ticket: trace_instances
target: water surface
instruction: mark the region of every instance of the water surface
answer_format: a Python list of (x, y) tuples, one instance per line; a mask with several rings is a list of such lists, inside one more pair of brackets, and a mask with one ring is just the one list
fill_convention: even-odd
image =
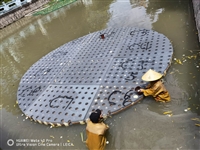
[[(199, 46), (192, 5), (189, 0), (180, 1), (178, 0), (118, 0), (114, 1), (110, 0), (103, 1), (95, 0), (83, 0), (74, 3), (44, 16), (30, 17), (26, 17), (5, 28), (0, 31), (1, 39), (0, 43), (1, 73), (0, 79), (1, 95), (0, 110), (1, 108), (1, 122), (0, 126), (1, 130), (1, 148), (8, 149), (86, 149), (85, 144), (82, 142), (80, 134), (82, 131), (85, 141), (86, 137), (85, 130), (85, 125), (75, 125), (68, 127), (50, 128), (50, 126), (41, 125), (26, 119), (16, 103), (17, 93), (18, 86), (21, 78), (28, 69), (42, 57), (63, 44), (90, 33), (110, 27), (136, 27), (154, 30), (167, 36), (171, 41), (173, 45), (174, 51), (173, 61), (164, 79), (166, 87), (169, 91), (172, 98), (171, 103), (157, 103), (151, 98), (146, 98), (139, 103), (128, 109), (106, 120), (106, 122), (110, 127), (107, 136), (109, 143), (105, 149), (170, 149), (199, 149), (200, 132), (199, 127), (194, 125), (200, 123), (198, 120), (190, 120), (193, 118), (200, 118), (200, 97), (199, 70), (200, 72)], [(172, 111), (173, 115), (169, 116), (162, 114), (166, 111)], [(12, 143), (11, 139), (15, 142), (13, 146), (8, 146), (7, 142)], [(181, 60), (182, 64), (176, 62), (177, 58)], [(26, 144), (31, 142), (31, 146)]]

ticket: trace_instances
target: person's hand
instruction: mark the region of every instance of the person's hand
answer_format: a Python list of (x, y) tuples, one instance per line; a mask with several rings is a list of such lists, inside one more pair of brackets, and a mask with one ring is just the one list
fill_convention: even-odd
[(103, 114), (101, 112), (100, 118), (103, 118)]
[(138, 92), (143, 92), (143, 89), (139, 89), (141, 90), (138, 90)]

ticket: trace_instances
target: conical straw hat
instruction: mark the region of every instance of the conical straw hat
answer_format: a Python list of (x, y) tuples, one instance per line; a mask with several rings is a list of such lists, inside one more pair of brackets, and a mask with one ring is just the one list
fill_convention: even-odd
[(142, 80), (147, 81), (154, 81), (160, 79), (162, 76), (163, 75), (151, 69), (150, 69), (142, 76)]

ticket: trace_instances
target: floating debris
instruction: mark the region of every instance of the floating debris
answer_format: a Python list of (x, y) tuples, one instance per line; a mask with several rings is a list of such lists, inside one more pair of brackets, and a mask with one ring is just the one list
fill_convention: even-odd
[[(187, 59), (191, 60), (192, 59), (196, 60), (197, 56), (197, 55), (184, 56), (186, 55), (184, 54), (183, 53), (183, 57), (179, 59), (175, 58), (174, 59), (176, 63), (183, 65), (183, 63), (187, 61)], [(197, 69), (199, 67), (198, 65)]]
[(167, 114), (168, 118), (169, 117), (173, 116), (172, 112), (171, 114)]
[(162, 114), (171, 114), (173, 112), (171, 111), (167, 111)]
[(198, 121), (200, 122), (200, 118), (191, 118), (191, 120)]
[(85, 124), (85, 121), (79, 121), (80, 124)]
[(174, 58), (175, 61), (179, 64), (183, 65), (180, 59)]
[(192, 108), (188, 108), (183, 110), (185, 111), (186, 112)]
[(49, 136), (52, 138), (54, 138), (54, 136), (52, 135)]
[(82, 142), (84, 142), (83, 137), (83, 133), (82, 132), (80, 133)]
[(193, 59), (195, 60), (197, 56), (196, 55), (192, 55), (190, 56), (185, 56), (189, 59), (195, 58)]
[(195, 124), (195, 125), (200, 127), (200, 124)]

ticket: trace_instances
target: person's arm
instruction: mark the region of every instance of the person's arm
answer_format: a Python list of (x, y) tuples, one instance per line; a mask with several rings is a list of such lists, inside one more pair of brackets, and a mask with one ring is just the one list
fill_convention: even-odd
[(151, 84), (149, 83), (142, 85), (140, 90), (137, 91), (140, 92), (144, 92), (144, 90), (150, 88), (151, 86)]
[(102, 122), (102, 124), (104, 124), (104, 126), (105, 130), (109, 129), (109, 126), (108, 125)]
[(109, 127), (106, 123), (106, 129), (109, 129)]
[(141, 91), (144, 95), (145, 96), (154, 95), (154, 89), (153, 91), (150, 87), (149, 89), (140, 89), (140, 93)]

